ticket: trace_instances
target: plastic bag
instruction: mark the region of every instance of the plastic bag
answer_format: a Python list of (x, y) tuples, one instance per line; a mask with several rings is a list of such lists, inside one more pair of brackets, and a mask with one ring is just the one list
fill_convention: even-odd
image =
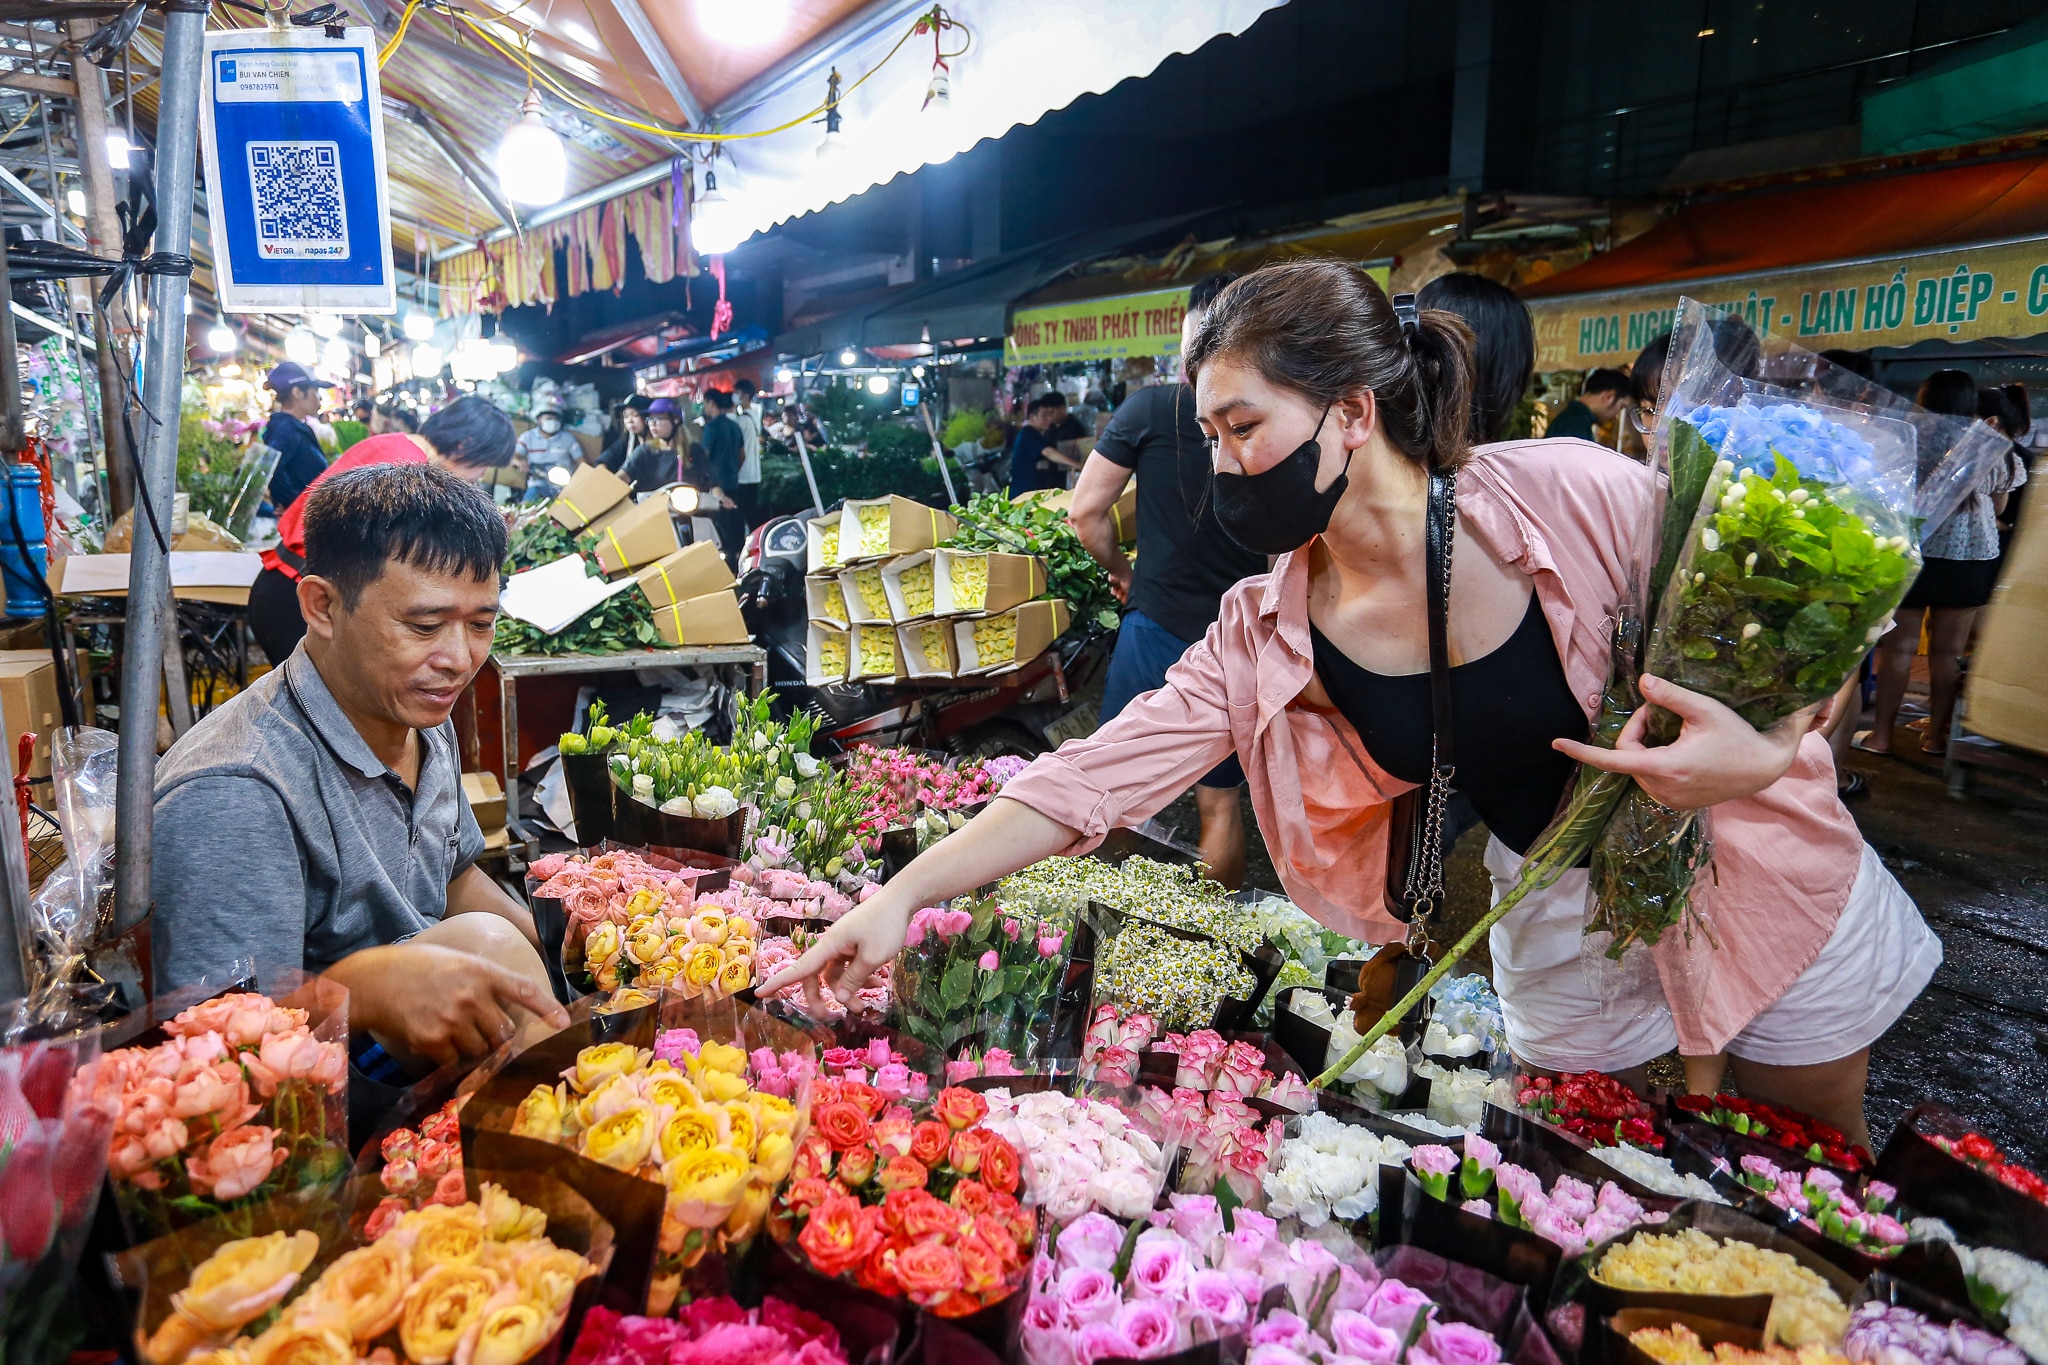
[(112, 909), (109, 899), (113, 876), (118, 735), (101, 729), (80, 727), (54, 731), (51, 742), (52, 778), (66, 853), (64, 863), (47, 878), (31, 900), (31, 1011), (36, 1012), (83, 976), (88, 952), (100, 937)]

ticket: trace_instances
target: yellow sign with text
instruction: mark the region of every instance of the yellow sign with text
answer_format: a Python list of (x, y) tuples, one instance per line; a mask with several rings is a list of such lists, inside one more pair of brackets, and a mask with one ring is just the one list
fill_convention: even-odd
[(1740, 315), (1761, 334), (1782, 336), (1812, 350), (1905, 346), (1923, 340), (1971, 340), (1989, 337), (2026, 337), (2048, 332), (2048, 237), (1762, 275), (1644, 287), (1610, 293), (1535, 299), (1529, 304), (1536, 324), (1539, 372), (1627, 364), (1652, 339), (1669, 330), (1681, 294)]
[(1181, 324), (1185, 313), (1188, 287), (1017, 310), (1013, 317), (1006, 345), (1006, 363), (1016, 365), (1170, 354), (1179, 351)]

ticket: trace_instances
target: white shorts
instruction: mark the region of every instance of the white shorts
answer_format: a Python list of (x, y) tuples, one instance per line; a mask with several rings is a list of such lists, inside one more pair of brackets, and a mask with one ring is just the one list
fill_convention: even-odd
[[(1589, 873), (1577, 868), (1528, 898), (1492, 928), (1490, 945), (1508, 1040), (1515, 1055), (1529, 1065), (1553, 1071), (1621, 1071), (1676, 1049), (1677, 1033), (1648, 955), (1635, 950), (1618, 971), (1596, 955), (1588, 963), (1582, 944)], [(1942, 959), (1942, 946), (1900, 884), (1866, 843), (1852, 891), (1828, 943), (1789, 988), (1726, 1046), (1738, 1058), (1771, 1065), (1809, 1065), (1840, 1059), (1870, 1046), (1923, 990)], [(1521, 858), (1492, 838), (1484, 856), (1497, 899), (1513, 886)]]

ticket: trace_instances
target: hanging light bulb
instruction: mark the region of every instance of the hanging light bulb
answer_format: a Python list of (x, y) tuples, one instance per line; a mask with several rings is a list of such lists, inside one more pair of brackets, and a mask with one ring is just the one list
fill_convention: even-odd
[(346, 342), (337, 337), (328, 340), (322, 352), (321, 357), (323, 368), (334, 371), (346, 371), (350, 366), (352, 360), (350, 349)]
[(705, 190), (694, 199), (691, 209), (690, 229), (692, 245), (699, 255), (710, 256), (724, 255), (738, 245), (743, 237), (731, 204), (718, 188), (715, 170), (707, 167), (705, 174)]
[(307, 317), (307, 324), (316, 335), (324, 340), (338, 336), (341, 328), (341, 320), (337, 314), (322, 312), (312, 312)]
[(869, 376), (866, 382), (866, 386), (869, 393), (878, 396), (886, 394), (890, 386), (890, 381), (886, 375), (877, 373)]
[(922, 109), (925, 114), (939, 116), (948, 113), (951, 109), (949, 73), (943, 65), (936, 65), (933, 69), (928, 84)]
[(221, 323), (216, 323), (207, 333), (207, 344), (215, 353), (224, 355), (233, 353), (238, 348), (238, 338), (233, 329)]
[(521, 106), (520, 116), (508, 129), (498, 149), (497, 166), (501, 187), (508, 199), (522, 205), (543, 206), (559, 202), (566, 194), (567, 156), (561, 137), (541, 119), (541, 101), (538, 92), (530, 88)]
[(129, 166), (133, 151), (138, 150), (129, 141), (123, 132), (108, 132), (105, 141), (108, 156), (112, 165), (117, 168), (125, 168)]
[(844, 366), (851, 366), (857, 363), (858, 357), (856, 350), (849, 348), (840, 353), (840, 363)]
[(84, 192), (80, 189), (75, 187), (68, 190), (66, 196), (67, 210), (75, 216), (84, 217), (88, 210), (87, 202)]
[(300, 365), (312, 365), (318, 357), (319, 348), (317, 338), (309, 331), (302, 329), (294, 329), (285, 337), (284, 346), (287, 358)]
[(375, 359), (380, 355), (381, 351), (382, 340), (376, 332), (370, 331), (364, 331), (362, 344), (366, 358)]
[(434, 318), (426, 312), (416, 309), (407, 314), (403, 323), (404, 334), (410, 341), (423, 342), (431, 341), (434, 336), (436, 324)]
[(437, 378), (444, 364), (444, 358), (439, 348), (427, 343), (421, 343), (414, 346), (411, 353), (411, 367), (414, 375), (419, 378), (430, 379)]

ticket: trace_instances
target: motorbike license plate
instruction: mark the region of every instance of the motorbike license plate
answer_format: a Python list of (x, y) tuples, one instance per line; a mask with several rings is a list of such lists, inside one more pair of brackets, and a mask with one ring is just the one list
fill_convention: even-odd
[(1099, 726), (1097, 707), (1091, 703), (1084, 703), (1044, 728), (1047, 742), (1055, 747), (1070, 739), (1085, 737), (1092, 734)]

